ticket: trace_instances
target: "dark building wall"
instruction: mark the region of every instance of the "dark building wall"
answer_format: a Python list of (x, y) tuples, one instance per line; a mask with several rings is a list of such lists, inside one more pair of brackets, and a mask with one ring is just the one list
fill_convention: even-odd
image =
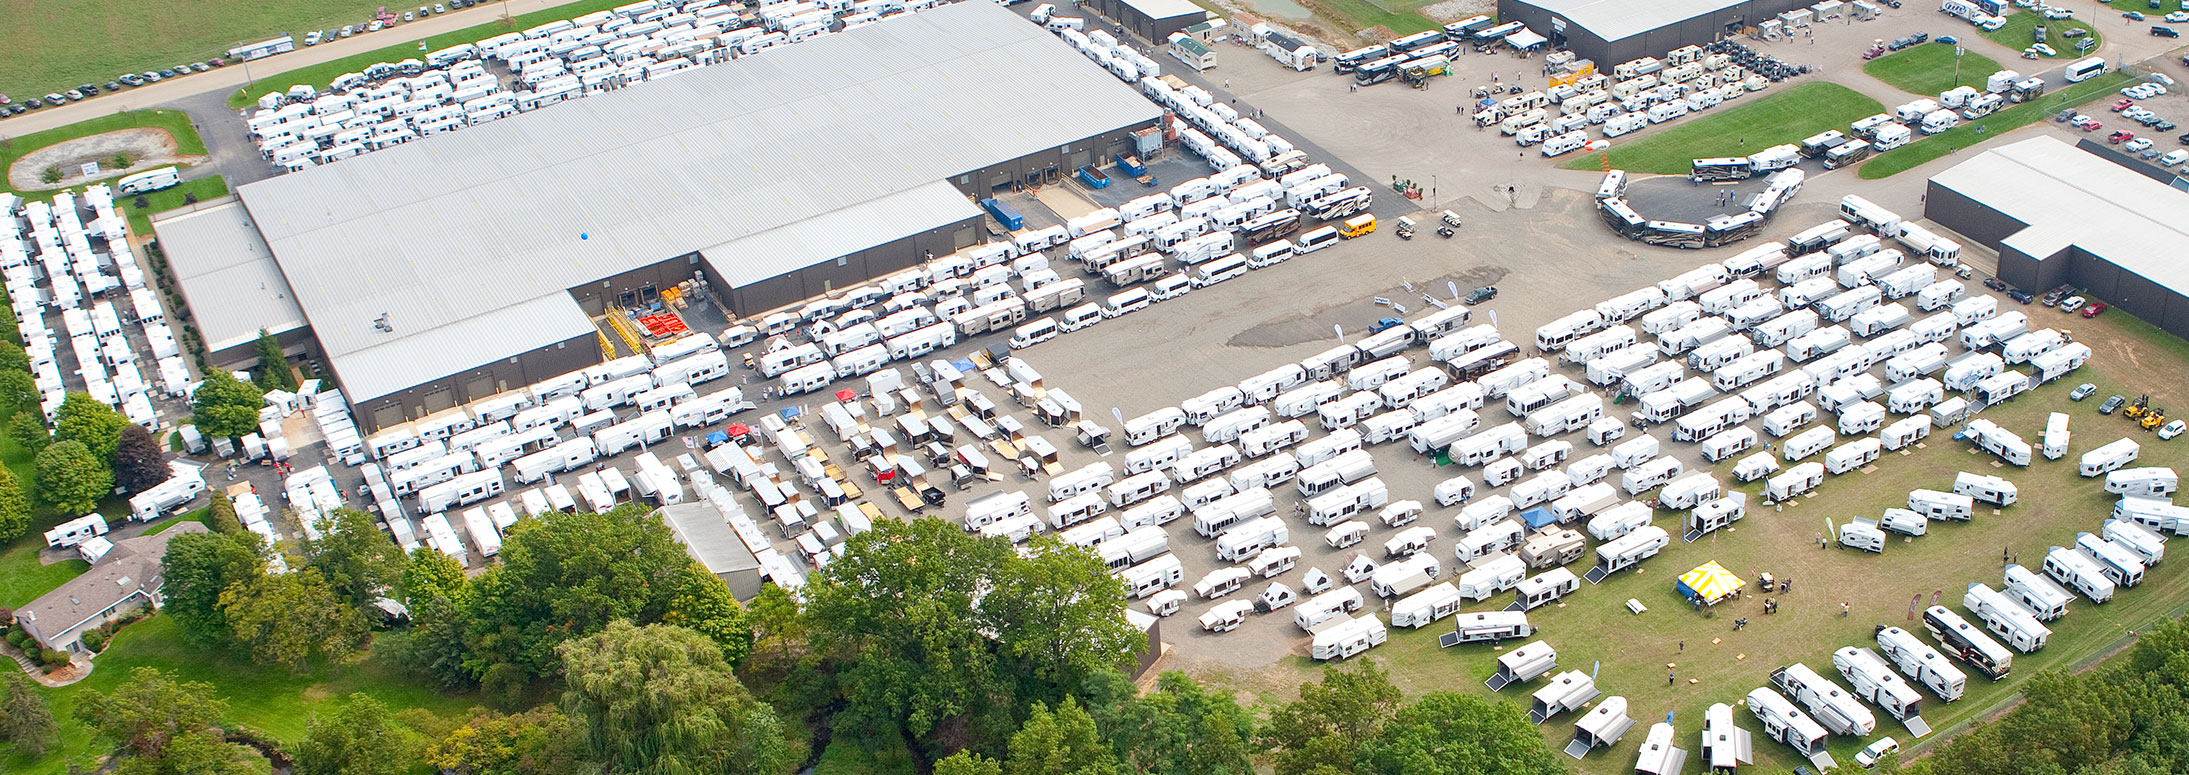
[(1942, 225), (1974, 242), (1997, 251), (2005, 238), (2027, 227), (2026, 223), (1998, 212), (1955, 190), (1946, 187), (1935, 181), (1928, 182), (1924, 202), (1924, 217)]
[(947, 178), (952, 185), (972, 198), (984, 198), (1013, 185), (1053, 185), (1069, 175), (1079, 166), (1089, 164), (1114, 164), (1113, 154), (1130, 152), (1133, 132), (1158, 126), (1160, 118), (1121, 128), (1008, 161), (990, 165)]
[[(1198, 11), (1165, 18), (1154, 18), (1129, 5), (1123, 0), (1095, 0), (1083, 6), (1116, 23), (1119, 27), (1152, 45), (1166, 41), (1171, 34), (1207, 20), (1207, 13)], [(1058, 13), (1065, 13), (1068, 9), (1060, 8)]]
[(732, 289), (722, 281), (720, 271), (710, 262), (734, 260), (734, 257), (708, 258), (709, 282), (716, 288), (730, 288), (720, 296), (734, 317), (753, 317), (770, 310), (794, 304), (922, 263), (930, 256), (944, 256), (978, 240), (980, 217), (974, 217), (857, 252), (826, 262)]
[[(248, 340), (240, 344), (208, 353), (208, 360), (213, 366), (234, 370), (248, 370), (255, 369), (258, 357), (255, 340)], [(318, 358), (320, 354), (316, 338), (307, 324), (273, 334), (275, 339), (289, 357)]]
[[(1607, 73), (1618, 64), (1646, 56), (1662, 57), (1668, 51), (1688, 45), (1702, 45), (1724, 37), (1728, 32), (1753, 27), (1783, 12), (1810, 5), (1799, 0), (1752, 0), (1686, 19), (1670, 22), (1656, 28), (1615, 40), (1607, 40), (1556, 13), (1522, 0), (1498, 0), (1498, 18), (1502, 21), (1522, 21), (1534, 31), (1551, 39), (1553, 47), (1566, 49), (1597, 63), (1599, 70)], [(1565, 22), (1563, 31), (1558, 29), (1560, 20)]]
[(2088, 294), (2178, 336), (2189, 337), (2189, 297), (2073, 245), (2048, 256), (2032, 256), (2002, 241), (2027, 226), (1954, 190), (1931, 181), (1925, 198), (1925, 217), (1969, 239), (1999, 252), (1998, 278), (2011, 285), (2037, 293), (2067, 283), (2086, 289)]
[(506, 391), (520, 389), (539, 381), (571, 372), (601, 362), (601, 353), (597, 335), (588, 333), (572, 339), (478, 367), (385, 396), (357, 403), (355, 416), (368, 433)]

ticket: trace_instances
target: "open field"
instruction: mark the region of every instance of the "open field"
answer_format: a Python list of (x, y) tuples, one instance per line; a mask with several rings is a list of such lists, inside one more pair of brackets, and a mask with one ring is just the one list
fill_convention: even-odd
[(1441, 24), (1415, 12), (1394, 13), (1369, 0), (1299, 0), (1299, 4), (1316, 12), (1321, 16), (1329, 18), (1348, 31), (1358, 31), (1377, 26), (1387, 27), (1400, 36), (1440, 28)]
[(611, 0), (582, 0), (568, 4), (517, 16), (507, 23), (498, 17), (491, 21), (451, 32), (425, 38), (418, 42), (397, 44), (365, 53), (295, 69), (260, 79), (231, 95), (226, 102), (230, 108), (240, 108), (252, 105), (259, 96), (270, 92), (285, 91), (293, 85), (306, 84), (323, 89), (336, 77), (345, 73), (359, 71), (376, 62), (394, 62), (421, 56), (421, 51), (436, 50), (542, 24), (628, 4)]
[[(179, 110), (144, 110), (118, 113), (46, 131), (10, 138), (0, 143), (0, 172), (4, 170), (25, 154), (62, 142), (118, 130), (136, 128), (164, 128), (176, 141), (176, 153), (186, 156), (201, 156), (207, 153), (204, 143), (192, 125), (189, 115)], [(54, 192), (32, 193), (25, 198), (40, 196), (50, 198)], [(6, 181), (0, 178), (0, 192), (8, 191)]]
[[(2007, 15), (2005, 24), (1999, 30), (1987, 31), (1973, 30), (1986, 39), (2018, 51), (2031, 47), (2035, 41), (2033, 31), (2040, 23), (2047, 28), (2048, 36), (2045, 43), (2057, 51), (2056, 57), (2039, 59), (2039, 63), (2054, 61), (2068, 61), (2103, 52), (2104, 38), (2093, 25), (2081, 19), (2044, 19), (2041, 14), (2029, 9), (2019, 9), (2014, 13)], [(2081, 40), (2065, 38), (2064, 34), (2067, 29), (2081, 29), (2089, 31), (2088, 39), (2094, 42), (2088, 52), (2079, 52), (2076, 46)], [(2147, 34), (2146, 28), (2133, 28), (2133, 34)], [(2033, 69), (2043, 64), (2031, 64)]]
[(48, 565), (40, 563), (39, 554), (44, 547), (40, 534), (51, 527), (51, 521), (35, 519), (27, 534), (0, 553), (0, 606), (14, 608), (24, 605), (73, 578), (90, 566), (77, 558)]
[(1866, 73), (1894, 87), (1918, 96), (1934, 97), (1941, 92), (1965, 85), (1983, 89), (1988, 76), (2000, 69), (1996, 62), (1977, 53), (1967, 52), (1959, 57), (1954, 56), (1957, 46), (1933, 43), (1919, 45), (1869, 61), (1863, 68)]
[[(0, 90), (20, 100), (69, 89), (87, 82), (102, 84), (126, 72), (144, 72), (222, 56), (235, 45), (294, 34), (301, 50), (302, 36), (309, 30), (364, 22), (381, 3), (358, 0), (288, 0), (265, 3), (238, 3), (198, 0), (120, 5), (44, 0), (26, 0), (8, 4), (10, 22), (0, 31)], [(390, 6), (400, 15), (402, 4)]]
[(1904, 147), (1883, 153), (1859, 166), (1858, 177), (1867, 180), (1883, 178), (1916, 167), (1992, 136), (2029, 124), (2045, 120), (2064, 108), (2082, 105), (2108, 96), (2133, 79), (2125, 73), (2113, 72), (2044, 95), (2033, 101), (2010, 107), (1978, 120), (1966, 122), (1938, 135), (1921, 136)]
[[(30, 775), (61, 775), (74, 763), (89, 771), (105, 748), (94, 741), (88, 728), (73, 718), (73, 708), (86, 690), (109, 691), (125, 681), (135, 667), (151, 666), (180, 679), (210, 683), (231, 708), (226, 720), (260, 731), (290, 745), (301, 739), (311, 713), (356, 691), (369, 694), (397, 711), (415, 709), (454, 725), (477, 703), (473, 698), (440, 693), (391, 664), (392, 649), (383, 648), (367, 654), (361, 664), (345, 667), (319, 667), (297, 676), (251, 663), (240, 655), (215, 653), (187, 643), (171, 619), (155, 616), (120, 631), (107, 651), (98, 658), (95, 673), (77, 684), (47, 692), (48, 702), (61, 730), (61, 744), (48, 756), (34, 761), (13, 753), (9, 746), (0, 745), (0, 771)], [(421, 732), (404, 726), (414, 738)]]
[(200, 202), (226, 195), (228, 191), (225, 179), (217, 174), (203, 178), (184, 181), (181, 184), (145, 195), (149, 206), (145, 208), (138, 208), (135, 204), (136, 197), (117, 198), (117, 203), (129, 221), (131, 234), (152, 235), (150, 221), (153, 214), (185, 206), (187, 196), (193, 196)]
[[(2003, 548), (2035, 568), (2048, 546), (2068, 544), (2078, 532), (2095, 532), (2112, 504), (2099, 479), (2081, 479), (2073, 468), (2079, 454), (2126, 435), (2145, 445), (2137, 465), (2189, 465), (2189, 450), (2095, 411), (2097, 402), (2113, 392), (2153, 392), (2154, 403), (2171, 406), (2189, 399), (2189, 391), (2150, 380), (2184, 364), (2177, 341), (2148, 340), (2139, 320), (2116, 316), (2071, 325), (2097, 352), (2090, 367), (1984, 413), (1985, 417), (2034, 439), (2052, 410), (2074, 417), (2072, 448), (2060, 461), (2038, 460), (2026, 470), (2000, 466), (1941, 429), (1910, 454), (1887, 453), (1870, 472), (1829, 478), (1816, 494), (1779, 509), (1761, 505), (1761, 482), (1737, 488), (1750, 494), (1750, 514), (1733, 528), (1685, 545), (1677, 543), (1640, 567), (1579, 591), (1568, 603), (1531, 612), (1539, 636), (1559, 651), (1560, 670), (1595, 672), (1606, 695), (1625, 695), (1639, 724), (1616, 749), (1590, 754), (1578, 770), (1606, 775), (1629, 771), (1646, 726), (1672, 712), (1683, 746), (1693, 751), (1702, 711), (1713, 702), (1733, 703), (1767, 680), (1771, 669), (1800, 661), (1835, 679), (1830, 653), (1843, 646), (1875, 646), (1871, 630), (1880, 623), (1918, 630), (1908, 616), (1912, 597), (1928, 607), (1933, 592), (1958, 613), (1966, 584), (1980, 581), (1998, 588)], [(2189, 610), (2189, 574), (2161, 564), (2139, 585), (2102, 607), (2079, 602), (2057, 623), (2047, 649), (2016, 657), (2013, 675), (1996, 683), (1972, 676), (1966, 698), (1947, 706), (1927, 697), (1925, 720), (1943, 731), (1996, 711), (2028, 676), (2047, 669), (2080, 665), (2125, 643), (2128, 633)], [(1933, 523), (1929, 535), (1908, 540), (1896, 535), (1882, 556), (1815, 545), (1827, 519), (1836, 525), (1901, 504), (1910, 488), (1948, 489), (1958, 470), (2006, 476), (2022, 488), (2022, 502), (1994, 515), (1986, 507), (1969, 523)], [(1481, 692), (1501, 650), (1475, 644), (1444, 651), (1435, 642), (1450, 624), (1393, 632), (1391, 641), (1368, 655), (1391, 666), (1394, 677), (1410, 693), (1452, 689)], [(1678, 574), (1714, 559), (1752, 582), (1760, 571), (1795, 580), (1795, 591), (1728, 601), (1714, 611), (1696, 612), (1672, 587)], [(1783, 744), (1760, 739), (1757, 764), (1782, 773), (1804, 762)], [(1571, 713), (1542, 725), (1547, 742), (1558, 749), (1572, 736)], [(1296, 655), (1280, 663), (1299, 680), (1312, 680), (1314, 664)], [(1841, 736), (1830, 749), (1843, 765), (1865, 741)], [(1900, 724), (1880, 712), (1878, 734), (1913, 742)], [(2101, 388), (2091, 401), (2068, 402), (2066, 393), (2085, 380)], [(2039, 325), (2068, 326), (2058, 312), (2032, 307), (2025, 309)], [(1502, 691), (1502, 699), (1524, 706), (1539, 681)], [(1506, 593), (1467, 608), (1496, 611), (1512, 600)], [(1660, 510), (1658, 524), (1677, 535), (1678, 513)], [(1779, 614), (1763, 616), (1761, 597), (1779, 599)], [(1721, 482), (1731, 483), (1731, 461), (1712, 470)], [(1639, 616), (1623, 608), (1630, 597), (1649, 607)], [(1755, 719), (1742, 709), (1739, 722), (1753, 728)], [(1746, 617), (1748, 628), (1735, 632), (1732, 620)], [(1841, 602), (1850, 603), (1853, 615), (1841, 617)]]
[[(1826, 129), (1841, 128), (1858, 119), (1880, 112), (1884, 107), (1875, 100), (1835, 83), (1815, 80), (1775, 92), (1769, 91), (1629, 143), (1614, 139), (1609, 151), (1611, 167), (1640, 173), (1685, 174), (1690, 171), (1692, 158), (1746, 155), (1777, 144), (1795, 142)], [(1564, 169), (1589, 170), (1601, 168), (1601, 155), (1590, 153), (1561, 164)]]

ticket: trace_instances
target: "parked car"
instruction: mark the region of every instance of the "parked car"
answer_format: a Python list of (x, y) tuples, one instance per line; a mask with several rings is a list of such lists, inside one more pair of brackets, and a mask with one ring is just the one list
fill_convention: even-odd
[(2151, 147), (2153, 143), (2147, 138), (2134, 138), (2123, 145), (2123, 150), (2130, 152), (2141, 152)]
[(2152, 129), (2162, 132), (2171, 131), (2178, 126), (2169, 120), (2161, 119), (2149, 125)]
[(352, 25), (345, 25), (339, 32), (340, 37), (346, 38), (352, 36), (355, 31), (355, 27)]
[(2112, 104), (2108, 109), (2112, 112), (2118, 113), (2135, 106), (2135, 102), (2132, 98), (2123, 97)]
[(1465, 299), (1465, 303), (1469, 305), (1476, 305), (1494, 299), (1498, 292), (1496, 286), (1483, 286), (1470, 292)]
[(2019, 303), (2027, 305), (2031, 303), (2035, 298), (2033, 294), (2023, 290), (2017, 289), (2007, 292), (2010, 298)]
[(2096, 389), (2095, 383), (2082, 383), (2071, 392), (2069, 396), (2071, 401), (2082, 401), (2094, 393)]
[(2153, 36), (2169, 38), (2176, 38), (2180, 37), (2180, 33), (2172, 27), (2160, 26), (2155, 26), (2150, 27), (2150, 34)]
[(2134, 133), (2126, 130), (2119, 130), (2110, 134), (2107, 139), (2108, 142), (2114, 144), (2120, 144), (2134, 137)]
[(2189, 161), (2189, 150), (2180, 150), (2178, 149), (2168, 152), (2159, 159), (2158, 163), (2166, 167), (2172, 167), (2177, 166)]
[(2086, 300), (2084, 296), (2072, 296), (2060, 302), (2058, 309), (2065, 313), (2072, 313), (2082, 308)]
[(1899, 750), (1898, 743), (1891, 737), (1884, 737), (1873, 742), (1854, 755), (1856, 763), (1866, 769), (1874, 768), (1883, 757)]
[(2109, 307), (2106, 303), (2098, 301), (2093, 301), (2084, 307), (2081, 313), (2084, 318), (2093, 318), (2104, 311)]
[(322, 31), (315, 30), (307, 34), (304, 40), (304, 45), (308, 47), (316, 45), (323, 39), (324, 35)]
[(2101, 404), (2098, 410), (2101, 415), (2111, 415), (2121, 407), (2125, 402), (2125, 397), (2120, 394), (2114, 394)]
[(2132, 21), (2140, 22), (2146, 20), (2146, 17), (2143, 13), (2136, 11), (2123, 12), (2122, 16)]
[(2094, 119), (2085, 117), (2080, 121), (2076, 123), (2076, 126), (2083, 131), (2094, 131), (2102, 129), (2102, 123)]
[(2189, 430), (2189, 423), (2182, 420), (2173, 420), (2160, 428), (2157, 433), (2160, 440), (2170, 440), (2182, 434), (2185, 430)]
[(2055, 57), (2058, 55), (2056, 50), (2044, 43), (2036, 43), (2031, 46), (2029, 50), (2045, 57)]

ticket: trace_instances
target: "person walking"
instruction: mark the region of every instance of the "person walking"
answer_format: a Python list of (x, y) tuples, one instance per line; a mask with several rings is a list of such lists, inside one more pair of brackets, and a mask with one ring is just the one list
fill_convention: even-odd
[(1844, 618), (1850, 615), (1851, 609), (1850, 603), (1846, 601), (1843, 601), (1842, 606), (1842, 617)]
[(1668, 671), (1668, 686), (1674, 685), (1676, 678), (1676, 673), (1672, 671)]

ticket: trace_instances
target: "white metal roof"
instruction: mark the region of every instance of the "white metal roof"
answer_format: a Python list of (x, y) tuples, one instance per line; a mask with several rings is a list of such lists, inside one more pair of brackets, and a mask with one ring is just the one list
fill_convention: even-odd
[(1206, 18), (1207, 14), (1205, 10), (1189, 0), (1124, 0), (1124, 3), (1152, 19), (1166, 19), (1186, 15), (1195, 15), (1201, 18)]
[(730, 286), (739, 287), (980, 215), (981, 210), (947, 182), (938, 181), (760, 232), (750, 234), (700, 251)]
[[(959, 174), (1159, 117), (1159, 108), (1045, 31), (990, 3), (957, 3), (605, 93), (244, 186), (239, 192), (353, 400), (380, 396), (359, 383), (401, 389), (567, 338), (584, 320), (545, 320), (576, 307), (539, 301), (580, 285), (836, 211), (902, 195)], [(429, 333), (480, 317), (461, 338)], [(745, 275), (793, 265), (774, 255)], [(406, 343), (385, 355), (351, 358), (393, 343)], [(873, 227), (876, 233), (900, 232), (907, 220)], [(709, 256), (725, 271), (743, 258)], [(378, 332), (372, 322), (384, 314), (395, 332)], [(369, 376), (349, 370), (366, 362), (377, 367)]]
[(2041, 136), (1994, 148), (1938, 174), (1930, 180), (2029, 226), (2004, 241), (2036, 257), (2049, 256), (2070, 245), (2177, 292), (2189, 292), (2189, 272), (2178, 257), (2189, 254), (2189, 229), (2178, 222), (2177, 214), (2189, 212), (2189, 194), (2100, 158), (2050, 136)]
[[(569, 293), (555, 292), (509, 305), (486, 309), (441, 326), (410, 332), (391, 319), (394, 330), (384, 342), (339, 354), (329, 353), (330, 366), (340, 376), (345, 393), (363, 400), (380, 397), (493, 362), (595, 332), (593, 322)], [(577, 346), (597, 346), (588, 341)], [(315, 334), (325, 335), (315, 326)]]
[[(1525, 0), (1528, 4), (1549, 11), (1585, 28), (1606, 41), (1615, 41), (1729, 7), (1743, 4), (1746, 0)], [(1748, 19), (1751, 24), (1760, 23), (1763, 19)]]
[(304, 314), (266, 243), (241, 205), (232, 201), (154, 221), (154, 227), (176, 280), (189, 303), (193, 319), (211, 352), (256, 340), (260, 329), (278, 333), (305, 326)]

